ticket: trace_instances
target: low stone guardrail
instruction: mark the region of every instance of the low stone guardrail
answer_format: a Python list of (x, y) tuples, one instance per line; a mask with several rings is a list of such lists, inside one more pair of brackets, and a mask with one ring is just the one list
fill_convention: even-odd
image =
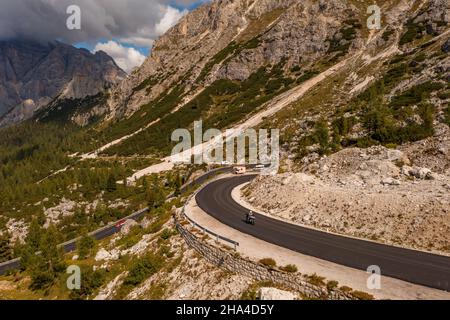
[(207, 243), (188, 230), (185, 226), (188, 222), (183, 223), (182, 220), (185, 216), (183, 212), (178, 211), (174, 214), (174, 218), (176, 229), (183, 238), (189, 247), (194, 249), (200, 254), (209, 262), (231, 272), (247, 276), (258, 281), (268, 281), (301, 293), (304, 297), (312, 299), (351, 300), (357, 300), (352, 295), (339, 289), (328, 290), (326, 287), (312, 284), (307, 281), (299, 274), (289, 273), (273, 269), (245, 258), (240, 257), (239, 255)]

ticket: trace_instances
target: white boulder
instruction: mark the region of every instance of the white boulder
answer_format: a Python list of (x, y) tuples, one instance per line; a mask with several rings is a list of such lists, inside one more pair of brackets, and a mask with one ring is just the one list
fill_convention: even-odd
[(260, 288), (259, 294), (260, 300), (295, 300), (297, 296), (290, 292), (274, 288), (262, 287), (264, 288)]
[(130, 232), (132, 228), (139, 225), (135, 220), (129, 219), (127, 220), (126, 220), (121, 229), (121, 233), (122, 235), (126, 235)]

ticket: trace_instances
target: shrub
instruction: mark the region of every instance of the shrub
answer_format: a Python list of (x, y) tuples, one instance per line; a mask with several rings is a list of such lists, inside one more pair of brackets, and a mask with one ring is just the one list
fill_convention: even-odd
[(146, 279), (152, 275), (159, 271), (163, 264), (163, 260), (160, 256), (152, 254), (148, 254), (134, 262), (127, 276), (124, 281), (124, 285), (133, 286), (139, 285), (141, 283)]
[(387, 30), (383, 33), (382, 37), (384, 41), (388, 41), (390, 39), (391, 35), (395, 34), (394, 33), (394, 30), (393, 29), (389, 29)]
[(385, 144), (385, 147), (389, 149), (395, 149), (397, 148), (397, 144), (393, 143), (389, 143)]
[(111, 193), (117, 190), (116, 176), (115, 178), (115, 176), (111, 174), (108, 178), (106, 188), (107, 191)]
[(301, 67), (298, 65), (296, 65), (292, 67), (290, 71), (293, 73), (295, 73), (301, 71)]
[(173, 234), (174, 233), (170, 230), (166, 228), (167, 229), (164, 229), (161, 233), (160, 237), (164, 240), (168, 240)]
[(446, 90), (448, 91), (440, 92), (438, 94), (439, 99), (444, 100), (450, 99), (450, 90)]
[(265, 258), (260, 260), (259, 259), (259, 264), (260, 263), (265, 266), (267, 267), (274, 268), (276, 267), (276, 261), (274, 259), (270, 258)]
[(399, 65), (394, 67), (387, 71), (386, 75), (383, 78), (385, 85), (389, 86), (394, 84), (405, 75), (408, 71), (408, 65), (405, 63), (403, 63)]
[(449, 106), (444, 110), (445, 122), (449, 127), (450, 125), (450, 106)]
[(342, 116), (338, 118), (333, 122), (333, 132), (336, 133), (341, 136), (346, 136), (351, 130), (356, 123), (356, 121), (355, 117), (346, 117)]
[(287, 272), (292, 273), (296, 273), (298, 270), (297, 266), (292, 264), (289, 264), (283, 267), (281, 267), (281, 270)]
[(411, 42), (415, 39), (421, 36), (421, 33), (426, 29), (423, 26), (415, 23), (410, 20), (408, 22), (406, 26), (407, 27), (407, 31), (401, 36), (399, 43), (401, 45)]
[(340, 290), (345, 293), (349, 293), (353, 291), (353, 289), (347, 286), (342, 286), (341, 285)]
[(336, 281), (332, 280), (327, 282), (327, 287), (328, 291), (332, 291), (336, 289), (337, 288), (339, 283)]
[(359, 291), (353, 291), (351, 294), (356, 298), (360, 300), (373, 300), (375, 299), (374, 296), (365, 292)]
[(431, 92), (436, 91), (443, 88), (444, 84), (429, 81), (424, 83), (420, 84), (409, 89), (400, 95), (393, 98), (390, 104), (390, 107), (395, 109), (404, 106), (409, 106), (415, 104), (417, 104), (430, 97)]
[(313, 275), (309, 275), (307, 278), (309, 283), (310, 283), (317, 286), (325, 286), (325, 281), (324, 283), (325, 278), (317, 275), (317, 274), (314, 273)]
[(162, 245), (158, 251), (158, 254), (161, 256), (165, 257), (170, 258), (174, 257), (175, 253), (170, 250), (171, 249), (170, 247), (166, 245)]
[(79, 257), (80, 259), (84, 259), (90, 255), (91, 255), (92, 251), (92, 250), (95, 246), (95, 239), (91, 237), (86, 234), (79, 240), (77, 244)]
[(94, 271), (89, 267), (82, 267), (81, 270), (82, 277), (81, 286), (80, 290), (72, 290), (69, 296), (71, 300), (80, 300), (87, 299), (90, 295), (94, 293), (94, 291), (102, 286), (105, 281), (106, 275), (106, 270), (98, 270)]
[(10, 244), (10, 238), (8, 234), (3, 234), (5, 235), (0, 235), (0, 263), (7, 261), (11, 259), (12, 259), (13, 253), (13, 251)]
[(329, 140), (329, 131), (327, 123), (323, 120), (320, 120), (320, 121), (316, 123), (315, 130), (315, 137), (317, 138), (317, 142), (319, 143), (322, 148), (326, 148), (328, 146)]
[(394, 125), (392, 120), (392, 116), (391, 111), (387, 108), (383, 106), (372, 106), (368, 111), (365, 116), (363, 120), (363, 124), (366, 129), (371, 133), (370, 138), (377, 141), (382, 142), (389, 142), (393, 140)]

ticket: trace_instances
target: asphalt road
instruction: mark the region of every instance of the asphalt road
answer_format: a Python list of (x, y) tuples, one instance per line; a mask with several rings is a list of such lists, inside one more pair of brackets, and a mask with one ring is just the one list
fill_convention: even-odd
[(310, 229), (278, 220), (256, 213), (256, 224), (252, 226), (245, 223), (244, 218), (248, 210), (241, 206), (232, 199), (231, 192), (237, 186), (254, 179), (256, 174), (222, 179), (210, 183), (196, 195), (196, 200), (200, 208), (221, 222), (235, 229), (270, 243), (278, 245), (297, 252), (356, 269), (367, 270), (368, 266), (375, 265), (380, 266), (382, 275), (391, 277), (413, 283), (443, 290), (450, 291), (450, 257), (443, 256), (355, 239)]

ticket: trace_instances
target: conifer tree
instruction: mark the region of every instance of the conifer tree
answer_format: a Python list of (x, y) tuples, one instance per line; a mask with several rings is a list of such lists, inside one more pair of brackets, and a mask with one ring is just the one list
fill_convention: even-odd
[(79, 256), (80, 259), (84, 259), (89, 256), (92, 252), (92, 251), (95, 246), (95, 239), (90, 236), (86, 233), (85, 233), (78, 242), (77, 245), (78, 252)]
[(7, 261), (12, 259), (13, 255), (13, 253), (10, 242), (10, 237), (8, 233), (3, 233), (5, 234), (0, 235), (0, 263)]
[(164, 203), (165, 197), (163, 192), (160, 186), (156, 184), (152, 184), (152, 186), (148, 189), (147, 194), (147, 198), (148, 204), (150, 208), (156, 208), (160, 206)]
[(107, 191), (111, 193), (116, 191), (117, 189), (116, 179), (114, 175), (112, 174), (110, 174), (107, 181), (107, 188), (106, 186)]

